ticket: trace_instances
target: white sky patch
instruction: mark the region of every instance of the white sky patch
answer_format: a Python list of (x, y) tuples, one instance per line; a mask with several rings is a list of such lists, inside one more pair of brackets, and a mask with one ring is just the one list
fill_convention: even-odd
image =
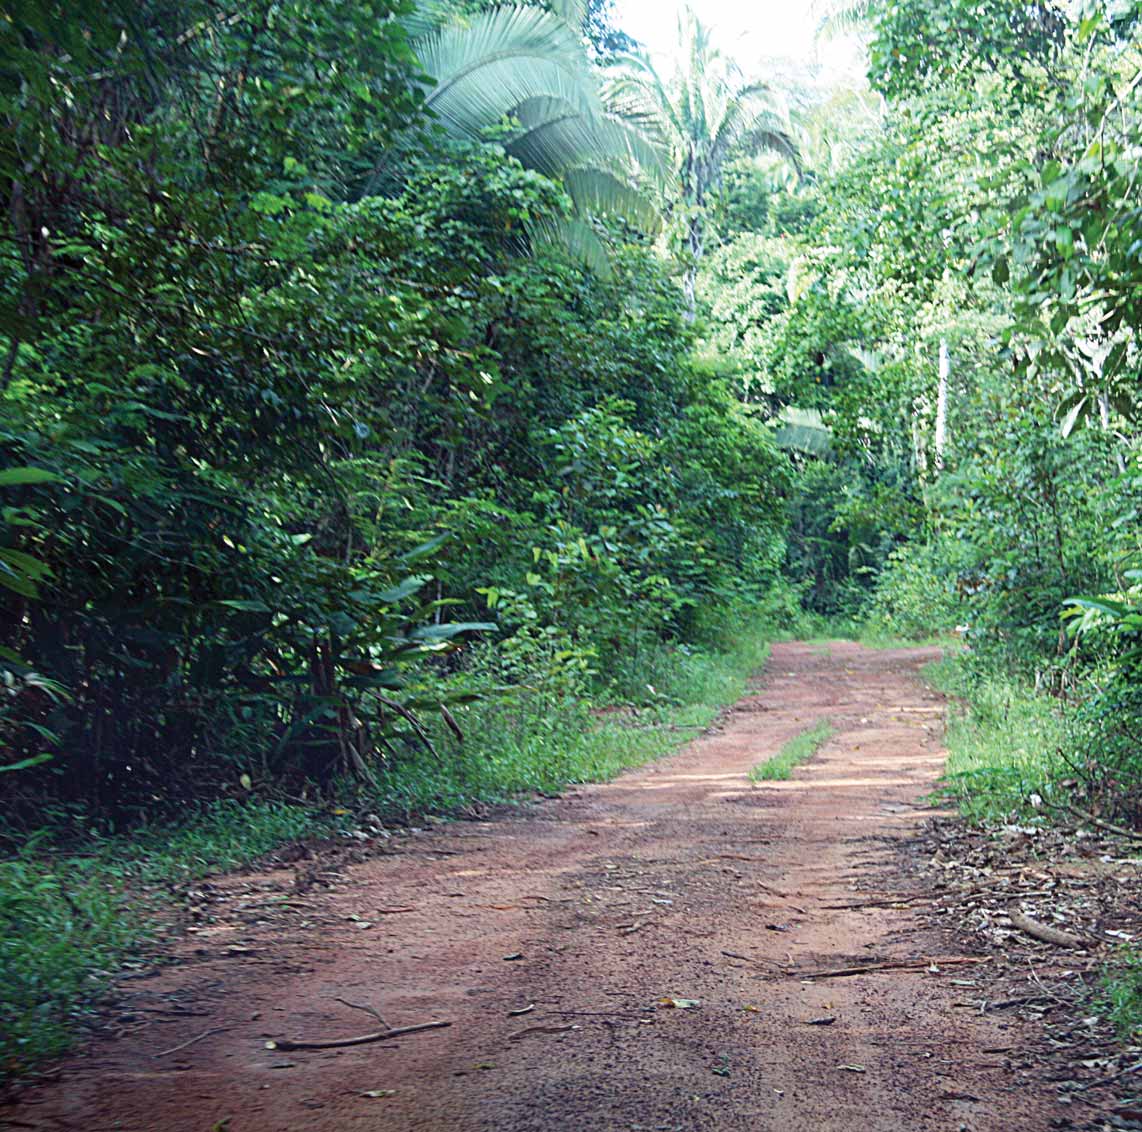
[[(863, 69), (859, 47), (852, 39), (816, 42), (815, 33), (817, 24), (809, 0), (693, 0), (691, 5), (702, 22), (713, 30), (715, 44), (739, 65), (745, 76), (779, 78), (783, 74), (803, 70), (813, 72), (816, 83), (848, 85), (858, 81)], [(685, 0), (615, 0), (614, 24), (646, 46), (660, 67), (676, 61), (679, 49), (677, 25)]]
[[(812, 61), (814, 21), (806, 0), (702, 0), (691, 5), (702, 22), (713, 29), (718, 45), (747, 70), (752, 60), (781, 56), (791, 57), (808, 62)], [(614, 12), (617, 26), (645, 44), (654, 55), (673, 60), (677, 53), (677, 19), (683, 0), (616, 0)]]

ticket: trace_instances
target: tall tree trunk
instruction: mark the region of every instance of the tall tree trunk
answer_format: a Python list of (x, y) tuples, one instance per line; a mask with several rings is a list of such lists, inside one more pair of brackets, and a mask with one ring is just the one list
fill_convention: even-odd
[(935, 429), (934, 454), (934, 469), (937, 476), (943, 469), (947, 435), (948, 388), (951, 370), (950, 353), (946, 339), (941, 339), (939, 350), (937, 403)]

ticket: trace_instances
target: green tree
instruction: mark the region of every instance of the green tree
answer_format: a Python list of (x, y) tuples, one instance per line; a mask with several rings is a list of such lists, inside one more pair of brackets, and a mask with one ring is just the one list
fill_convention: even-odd
[(797, 154), (786, 116), (773, 88), (765, 82), (745, 80), (735, 64), (715, 47), (710, 32), (689, 8), (678, 17), (682, 63), (673, 73), (665, 77), (646, 54), (630, 55), (621, 60), (607, 85), (606, 98), (611, 109), (658, 141), (669, 155), (673, 177), (666, 206), (680, 239), (683, 261), (683, 287), (689, 311), (694, 315), (697, 272), (705, 251), (708, 217), (728, 163), (737, 153), (770, 151), (796, 163)]
[(652, 233), (660, 227), (660, 216), (654, 196), (639, 184), (640, 177), (659, 175), (664, 161), (658, 149), (630, 123), (607, 111), (599, 96), (597, 76), (577, 26), (581, 13), (552, 11), (529, 5), (504, 5), (453, 18), (416, 36), (413, 43), (419, 59), (434, 82), (425, 89), (426, 105), (449, 133), (476, 141), (494, 131), (507, 152), (526, 166), (561, 182), (575, 206), (572, 216), (546, 217), (531, 224), (529, 231), (534, 240), (560, 243), (597, 270), (609, 270), (603, 246), (590, 218), (613, 215)]

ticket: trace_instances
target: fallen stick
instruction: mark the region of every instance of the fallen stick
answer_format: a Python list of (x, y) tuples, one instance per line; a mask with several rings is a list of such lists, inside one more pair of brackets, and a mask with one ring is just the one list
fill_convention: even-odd
[(572, 1031), (575, 1027), (571, 1025), (536, 1025), (509, 1035), (508, 1040), (513, 1041), (519, 1040), (531, 1034), (555, 1034)]
[(913, 895), (882, 899), (836, 904), (820, 905), (821, 910), (848, 910), (879, 907), (890, 907), (895, 905), (919, 902), (932, 899), (930, 895)]
[(1079, 1086), (1079, 1089), (1084, 1091), (1088, 1089), (1111, 1083), (1121, 1078), (1142, 1070), (1142, 1060), (1119, 1071), (1108, 1077), (1097, 1079)]
[(953, 957), (935, 957), (911, 960), (887, 961), (846, 968), (807, 972), (794, 970), (789, 972), (790, 977), (805, 978), (821, 978), (844, 977), (890, 970), (924, 970), (933, 965), (946, 966), (986, 963), (990, 957)]
[(452, 1025), (452, 1021), (435, 1021), (378, 1031), (350, 1038), (325, 1040), (293, 1039), (279, 1039), (268, 1041), (264, 1047), (271, 1050), (290, 1051), (341, 1048), (371, 1043), (396, 1038), (423, 1031), (444, 1028)]
[(1142, 842), (1142, 834), (1111, 823), (1099, 818), (1094, 815), (1071, 804), (1066, 804), (1065, 809), (1069, 811), (1076, 816), (1101, 828), (1132, 840)]
[(219, 1033), (228, 1031), (232, 1027), (215, 1027), (204, 1032), (191, 1039), (168, 1049), (159, 1052), (153, 1055), (154, 1058), (164, 1057), (187, 1048), (207, 1038)]
[[(1058, 1000), (1042, 995), (1033, 995), (1007, 999), (995, 1002), (989, 1002), (985, 1000), (978, 1006), (982, 1014), (989, 1011), (1009, 1008), (1015, 1006), (1021, 1006), (1040, 1003), (1049, 1003)], [(978, 1005), (973, 1003), (972, 1007)]]
[(1085, 941), (1077, 935), (1051, 927), (1025, 915), (1015, 908), (1009, 908), (1007, 913), (1012, 923), (1016, 929), (1028, 935), (1041, 941), (1062, 947), (1080, 947), (1085, 945)]
[(732, 951), (722, 950), (722, 955), (731, 958), (747, 962), (753, 964), (768, 965), (781, 969), (783, 965), (776, 961), (761, 957), (752, 957)]
[(560, 1016), (585, 1017), (614, 1017), (637, 1021), (640, 1021), (648, 1015), (638, 1015), (628, 1012), (590, 1011), (550, 1010), (549, 1013)]
[(779, 890), (760, 881), (755, 881), (759, 888), (771, 895), (774, 895), (788, 902), (788, 906), (794, 910), (804, 915), (808, 915), (807, 911), (798, 905), (792, 903), (792, 898), (789, 893)]

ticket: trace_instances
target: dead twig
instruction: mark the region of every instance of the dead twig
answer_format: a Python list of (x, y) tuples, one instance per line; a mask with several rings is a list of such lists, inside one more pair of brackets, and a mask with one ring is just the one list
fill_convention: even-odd
[(407, 1026), (387, 1029), (349, 1038), (324, 1040), (318, 1039), (278, 1039), (267, 1042), (265, 1048), (272, 1050), (287, 1051), (341, 1048), (371, 1043), (400, 1037), (424, 1031), (448, 1027), (452, 1025), (452, 1021), (434, 1021)]
[(186, 1041), (168, 1049), (159, 1052), (153, 1055), (154, 1058), (160, 1058), (180, 1051), (216, 1034), (229, 1031), (232, 1027), (214, 1027)]
[(760, 881), (755, 881), (758, 887), (769, 894), (774, 895), (788, 902), (789, 907), (803, 915), (808, 915), (807, 910), (797, 905), (792, 903), (792, 898), (789, 893), (779, 890)]
[(981, 1004), (971, 1003), (965, 1004), (974, 1007), (978, 1006), (981, 1013), (1009, 1008), (1017, 1006), (1023, 1006), (1041, 1003), (1049, 1003), (1053, 1001), (1058, 1001), (1057, 996), (1030, 995), (992, 1002), (984, 1000)]
[(599, 1011), (595, 1012), (587, 1011), (552, 1010), (547, 1013), (560, 1016), (583, 1017), (612, 1017), (635, 1021), (642, 1021), (648, 1015), (638, 1015), (627, 1012), (619, 1012)]
[(365, 1005), (356, 1004), (342, 998), (334, 996), (336, 1001), (352, 1009), (363, 1011), (372, 1017), (383, 1027), (390, 1029), (388, 1024), (375, 1008)]
[(931, 900), (930, 896), (925, 895), (921, 896), (905, 896), (847, 903), (820, 905), (821, 910), (849, 910), (866, 908), (887, 907)]
[(1063, 947), (1080, 947), (1085, 945), (1085, 941), (1078, 936), (1043, 924), (1012, 907), (1007, 913), (1014, 927), (1025, 934), (1044, 942)]
[(987, 963), (991, 957), (976, 957), (952, 956), (950, 957), (934, 957), (911, 960), (886, 961), (845, 968), (805, 972), (793, 970), (787, 973), (792, 977), (803, 978), (822, 978), (845, 977), (884, 971), (903, 970), (925, 970), (932, 966), (948, 966)]
[(1121, 1078), (1142, 1070), (1142, 1060), (1123, 1069), (1116, 1073), (1108, 1077), (1098, 1079), (1079, 1086), (1080, 1089), (1084, 1091), (1088, 1089), (1111, 1083)]
[(1066, 804), (1063, 808), (1083, 820), (1110, 832), (1134, 841), (1142, 842), (1142, 834), (1108, 822), (1082, 809), (1071, 804)]
[(570, 1031), (574, 1029), (573, 1025), (563, 1025), (533, 1026), (509, 1035), (508, 1040), (515, 1041), (532, 1034), (556, 1034)]
[(767, 965), (781, 969), (783, 965), (776, 961), (760, 957), (751, 957), (738, 953), (726, 950), (722, 950), (721, 954), (727, 957), (747, 962), (752, 964)]

